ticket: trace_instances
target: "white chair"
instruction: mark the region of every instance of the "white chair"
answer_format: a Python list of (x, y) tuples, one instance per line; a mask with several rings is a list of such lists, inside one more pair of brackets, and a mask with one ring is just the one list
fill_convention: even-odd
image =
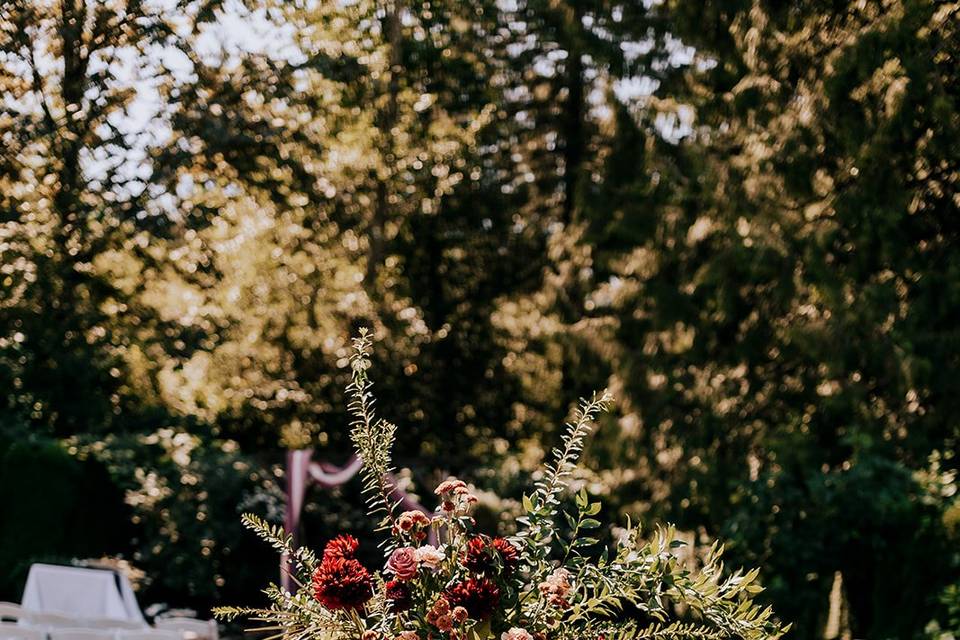
[(38, 627), (26, 627), (13, 623), (0, 621), (0, 640), (47, 640), (47, 629)]
[(100, 629), (104, 629), (114, 631), (130, 630), (131, 631), (141, 631), (149, 629), (145, 622), (137, 622), (133, 621), (108, 618), (87, 618), (78, 621), (74, 626), (78, 628), (81, 624), (83, 628)]
[(127, 630), (122, 630), (117, 633), (117, 640), (182, 640), (183, 636), (181, 632), (172, 630), (152, 629), (144, 629), (139, 631)]
[(56, 628), (54, 627), (77, 627), (80, 623), (76, 617), (54, 613), (33, 611), (26, 609), (22, 609), (19, 622), (28, 626)]
[(50, 640), (115, 640), (116, 632), (104, 629), (78, 628), (51, 628), (49, 631)]
[(157, 630), (166, 630), (178, 632), (183, 640), (218, 640), (219, 636), (218, 629), (216, 622), (212, 620), (202, 620), (190, 618), (177, 617), (157, 618), (154, 624)]
[(22, 610), (19, 604), (8, 602), (0, 602), (0, 621), (7, 620), (18, 620), (22, 615)]

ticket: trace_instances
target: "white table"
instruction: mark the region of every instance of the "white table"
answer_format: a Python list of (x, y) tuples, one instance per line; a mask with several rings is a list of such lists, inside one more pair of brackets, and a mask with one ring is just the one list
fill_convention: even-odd
[(127, 621), (146, 625), (131, 586), (126, 576), (107, 570), (43, 564), (38, 563), (31, 565), (20, 606), (27, 611), (75, 616), (79, 618)]

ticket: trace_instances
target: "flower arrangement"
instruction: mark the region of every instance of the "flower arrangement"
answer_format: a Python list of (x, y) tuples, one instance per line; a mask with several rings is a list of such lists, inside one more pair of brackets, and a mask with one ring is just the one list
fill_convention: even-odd
[[(383, 567), (372, 571), (357, 560), (358, 539), (344, 533), (329, 541), (319, 557), (307, 548), (292, 549), (289, 534), (253, 515), (244, 515), (244, 523), (287, 555), (298, 587), (293, 593), (271, 584), (265, 591), (272, 605), (263, 609), (225, 607), (214, 610), (224, 620), (244, 616), (266, 624), (258, 628), (284, 640), (519, 640), (773, 639), (787, 632), (752, 597), (761, 590), (755, 583), (756, 571), (723, 575), (720, 546), (714, 545), (697, 573), (688, 569), (675, 553), (678, 543), (671, 528), (656, 529), (648, 540), (629, 521), (618, 541), (609, 547), (586, 534), (602, 526), (594, 517), (602, 508), (581, 489), (567, 509), (569, 482), (594, 419), (612, 400), (606, 393), (581, 402), (542, 476), (523, 500), (524, 514), (513, 537), (492, 537), (476, 531), (471, 509), (477, 500), (466, 483), (451, 477), (434, 490), (438, 505), (433, 514), (416, 511), (397, 512), (388, 478), (391, 471), (390, 451), (397, 427), (376, 416), (369, 371), (370, 336), (363, 330), (354, 341), (351, 385), (352, 440), (363, 463), (364, 489), (371, 515), (378, 518), (385, 553)], [(570, 528), (561, 532), (560, 520)]]

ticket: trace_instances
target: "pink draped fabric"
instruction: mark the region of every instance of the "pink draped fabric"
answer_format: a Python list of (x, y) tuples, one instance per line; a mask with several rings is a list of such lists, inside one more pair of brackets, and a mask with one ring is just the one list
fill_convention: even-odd
[[(285, 515), (284, 530), (292, 536), (294, 549), (298, 546), (300, 516), (303, 508), (307, 488), (311, 483), (326, 488), (341, 486), (353, 478), (359, 471), (362, 465), (361, 460), (354, 454), (343, 467), (338, 467), (330, 463), (312, 461), (312, 450), (295, 450), (287, 452), (286, 465), (287, 469), (286, 488), (287, 507)], [(395, 477), (389, 475), (388, 480), (392, 488), (391, 494), (402, 510), (420, 510), (429, 516), (432, 513), (399, 488)], [(281, 584), (284, 589), (291, 590), (293, 581), (289, 569), (289, 557), (285, 553), (281, 560)], [(436, 542), (434, 532), (431, 528), (430, 537), (431, 544)]]

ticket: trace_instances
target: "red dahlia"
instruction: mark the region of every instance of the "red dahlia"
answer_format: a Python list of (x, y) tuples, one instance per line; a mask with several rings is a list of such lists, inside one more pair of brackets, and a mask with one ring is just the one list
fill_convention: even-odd
[(385, 583), (385, 593), (386, 597), (391, 603), (391, 607), (394, 612), (400, 612), (408, 610), (412, 604), (412, 594), (407, 584), (400, 580), (391, 580)]
[(446, 597), (452, 607), (461, 606), (467, 610), (472, 618), (479, 621), (488, 618), (499, 604), (500, 596), (499, 588), (490, 580), (486, 578), (471, 578), (465, 581), (455, 584), (447, 590)]
[(463, 563), (466, 568), (475, 573), (484, 573), (490, 570), (492, 564), (490, 551), (489, 553), (488, 539), (482, 536), (475, 536), (469, 540), (463, 553)]
[(372, 579), (368, 571), (356, 559), (339, 557), (325, 557), (313, 575), (314, 594), (316, 599), (325, 607), (332, 610), (345, 609), (360, 609), (372, 596)]
[(349, 559), (353, 558), (357, 549), (359, 544), (356, 538), (350, 535), (345, 534), (341, 534), (329, 541), (324, 550), (323, 556), (324, 560), (330, 558), (332, 559), (336, 558)]
[(517, 548), (507, 540), (501, 537), (497, 537), (492, 540), (491, 545), (498, 553), (502, 561), (504, 567), (507, 572), (514, 570), (519, 563), (519, 554)]
[(475, 536), (469, 540), (463, 555), (463, 563), (471, 572), (477, 573), (492, 574), (495, 567), (494, 558), (499, 557), (504, 573), (509, 573), (517, 566), (519, 559), (517, 549), (504, 538), (495, 538), (491, 540), (484, 536)]

